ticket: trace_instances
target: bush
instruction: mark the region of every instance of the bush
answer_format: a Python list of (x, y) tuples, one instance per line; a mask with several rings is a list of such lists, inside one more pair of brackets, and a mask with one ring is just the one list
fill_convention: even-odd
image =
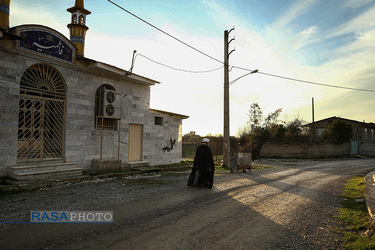
[(341, 144), (345, 142), (350, 142), (351, 139), (353, 135), (353, 131), (352, 126), (339, 119), (334, 121), (328, 125), (322, 136), (324, 140), (328, 142), (337, 144)]

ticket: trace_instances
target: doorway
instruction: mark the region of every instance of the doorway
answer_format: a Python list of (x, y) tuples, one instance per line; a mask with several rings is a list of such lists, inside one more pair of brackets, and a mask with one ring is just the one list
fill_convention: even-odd
[(38, 160), (60, 158), (64, 158), (64, 144), (65, 114), (66, 84), (62, 76), (54, 67), (45, 64), (34, 64), (27, 69), (21, 77), (20, 86), (19, 108), (18, 131), (18, 141), (17, 160)]
[(129, 124), (129, 129), (128, 150), (128, 160), (129, 162), (133, 162), (142, 161), (142, 147), (143, 125), (135, 124)]

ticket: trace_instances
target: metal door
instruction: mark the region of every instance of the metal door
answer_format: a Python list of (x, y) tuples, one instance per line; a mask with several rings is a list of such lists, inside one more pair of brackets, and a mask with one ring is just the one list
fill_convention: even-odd
[(358, 155), (359, 153), (359, 148), (358, 137), (356, 140), (352, 140), (351, 143), (351, 154), (354, 155)]
[(18, 143), (17, 160), (23, 160), (63, 158), (64, 154), (65, 101), (65, 83), (59, 72), (54, 68), (45, 64), (35, 64), (26, 70), (21, 79), (20, 86), (19, 111), (18, 130)]

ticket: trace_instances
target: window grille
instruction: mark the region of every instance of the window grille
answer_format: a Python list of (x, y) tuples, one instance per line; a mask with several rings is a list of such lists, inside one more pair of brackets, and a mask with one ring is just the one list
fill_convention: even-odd
[(66, 87), (64, 79), (58, 71), (51, 66), (44, 64), (35, 64), (28, 68), (21, 77), (20, 87), (19, 110), (18, 133), (18, 147), (17, 156), (18, 160), (46, 159), (57, 158), (62, 158), (64, 155), (64, 138), (65, 116), (65, 99)]
[(155, 125), (159, 125), (162, 126), (163, 124), (163, 117), (161, 117), (155, 116)]

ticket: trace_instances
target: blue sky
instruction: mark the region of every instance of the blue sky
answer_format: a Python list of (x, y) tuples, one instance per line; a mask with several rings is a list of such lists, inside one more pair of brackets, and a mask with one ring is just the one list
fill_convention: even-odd
[[(375, 0), (369, 0), (241, 0), (234, 1), (220, 0), (112, 0), (114, 2), (174, 36), (217, 59), (223, 62), (223, 32), (235, 26), (235, 30), (230, 33), (230, 38), (236, 37), (229, 47), (236, 50), (230, 56), (230, 65), (251, 69), (258, 69), (262, 72), (326, 84), (356, 88), (375, 90)], [(276, 78), (260, 74), (253, 74), (236, 81), (230, 88), (230, 100), (231, 134), (235, 135), (238, 129), (246, 125), (248, 108), (257, 101), (265, 114), (282, 107), (281, 120), (291, 120), (297, 117), (311, 123), (311, 98), (315, 99), (315, 120), (336, 116), (362, 121), (375, 122), (375, 93), (325, 87)], [(209, 70), (219, 68), (221, 64), (181, 44), (121, 10), (106, 0), (85, 0), (85, 8), (93, 13), (87, 17), (87, 30), (85, 56), (125, 69), (130, 68), (133, 50), (160, 63), (187, 70)], [(202, 74), (172, 70), (138, 56), (133, 72), (162, 82), (151, 89), (151, 107), (190, 116), (183, 124), (183, 133), (194, 131), (201, 135), (223, 133), (223, 69)], [(68, 37), (67, 25), (70, 21), (70, 14), (65, 10), (74, 5), (74, 0), (18, 0), (11, 3), (10, 27), (23, 24), (41, 24), (54, 28)], [(230, 81), (248, 72), (233, 67), (230, 73)]]

